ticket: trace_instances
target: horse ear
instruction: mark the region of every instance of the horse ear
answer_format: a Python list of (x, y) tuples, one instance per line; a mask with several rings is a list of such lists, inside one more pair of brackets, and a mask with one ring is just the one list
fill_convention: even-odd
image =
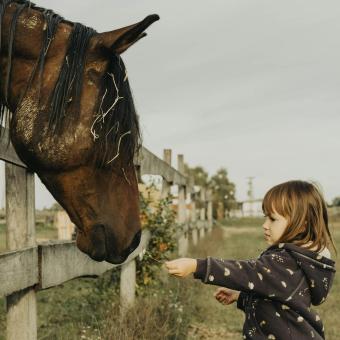
[(109, 49), (113, 49), (116, 53), (121, 54), (137, 41), (146, 36), (145, 30), (155, 21), (159, 20), (159, 16), (155, 14), (148, 16), (140, 22), (123, 28), (118, 29), (108, 32), (100, 33), (97, 37), (99, 45), (101, 45)]

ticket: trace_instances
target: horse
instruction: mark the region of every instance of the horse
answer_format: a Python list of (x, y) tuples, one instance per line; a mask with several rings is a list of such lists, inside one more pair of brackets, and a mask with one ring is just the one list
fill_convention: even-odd
[(141, 238), (138, 183), (133, 160), (141, 145), (140, 129), (126, 70), (121, 54), (146, 35), (145, 30), (160, 17), (156, 14), (150, 15), (138, 23), (111, 31), (100, 33), (82, 24), (68, 21), (51, 10), (41, 8), (27, 0), (0, 0), (1, 53), (0, 58), (0, 121), (8, 121), (10, 139), (19, 157), (27, 166), (29, 170), (35, 172), (60, 205), (66, 210), (77, 230), (76, 243), (78, 248), (96, 261), (105, 261), (116, 264), (123, 263), (138, 246)]

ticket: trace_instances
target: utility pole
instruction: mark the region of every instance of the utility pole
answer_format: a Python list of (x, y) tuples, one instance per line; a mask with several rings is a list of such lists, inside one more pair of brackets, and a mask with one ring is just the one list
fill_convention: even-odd
[(248, 181), (248, 190), (247, 192), (249, 204), (249, 215), (252, 216), (253, 216), (254, 211), (253, 210), (254, 199), (253, 186), (253, 179), (256, 177), (247, 177)]

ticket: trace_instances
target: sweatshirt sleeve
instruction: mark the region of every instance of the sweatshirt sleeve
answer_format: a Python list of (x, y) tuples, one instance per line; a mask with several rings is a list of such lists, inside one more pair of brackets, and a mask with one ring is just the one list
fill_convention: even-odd
[(245, 312), (245, 308), (247, 300), (248, 294), (244, 292), (240, 292), (240, 294), (237, 301), (237, 308)]
[[(270, 253), (264, 254), (256, 260), (225, 260), (208, 257), (207, 259), (198, 259), (196, 272), (194, 274), (194, 278), (199, 279), (205, 283), (225, 287), (243, 292), (250, 292), (259, 294), (265, 297), (280, 299), (284, 301), (288, 301), (292, 298), (290, 294), (294, 291), (302, 275), (295, 260), (285, 251)], [(242, 307), (242, 300), (240, 300), (240, 307)]]

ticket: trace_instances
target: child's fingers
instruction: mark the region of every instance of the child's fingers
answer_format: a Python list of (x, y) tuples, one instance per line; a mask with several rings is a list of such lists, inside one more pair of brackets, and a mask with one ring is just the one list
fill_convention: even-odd
[(221, 299), (225, 296), (224, 295), (219, 293), (220, 294), (218, 294), (214, 297), (217, 299)]
[(165, 265), (168, 269), (171, 269), (175, 267), (174, 263), (171, 261), (167, 261), (166, 260)]
[(223, 292), (227, 291), (227, 288), (223, 287), (219, 287), (217, 290), (217, 292)]
[(170, 269), (168, 270), (169, 274), (178, 276), (182, 276), (182, 272), (180, 271), (176, 268), (174, 269)]
[(216, 297), (216, 298), (219, 302), (223, 302), (226, 298), (225, 297), (220, 295), (221, 296)]
[(225, 295), (229, 295), (229, 292), (227, 288), (221, 287), (217, 289), (214, 294), (215, 298), (218, 295), (224, 296)]
[(218, 292), (216, 295), (216, 297), (228, 297), (231, 295), (225, 292)]

